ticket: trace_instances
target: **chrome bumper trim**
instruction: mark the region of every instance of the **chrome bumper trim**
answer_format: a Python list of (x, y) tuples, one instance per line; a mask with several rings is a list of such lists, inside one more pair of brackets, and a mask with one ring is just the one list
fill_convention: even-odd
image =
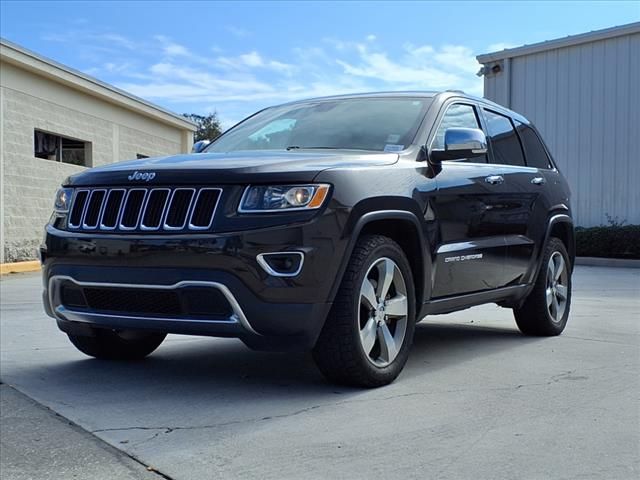
[[(89, 282), (79, 281), (70, 276), (62, 275), (55, 275), (50, 278), (48, 286), (49, 303), (53, 312), (62, 320), (66, 320), (90, 323), (94, 320), (102, 319), (117, 318), (132, 320), (181, 322), (193, 324), (198, 323), (213, 325), (218, 324), (222, 325), (239, 324), (248, 332), (255, 335), (260, 335), (252, 327), (236, 299), (226, 285), (217, 282), (184, 280), (171, 285), (110, 283), (106, 282)], [(82, 287), (91, 287), (137, 289), (149, 289), (172, 290), (193, 286), (214, 288), (220, 291), (232, 307), (233, 313), (227, 320), (208, 320), (184, 318), (133, 316), (124, 314), (118, 315), (80, 311), (70, 309), (62, 305), (59, 285), (66, 280)]]
[[(283, 251), (277, 252), (261, 253), (256, 256), (257, 263), (262, 267), (265, 272), (272, 276), (277, 277), (285, 277), (285, 278), (298, 276), (302, 270), (304, 264), (305, 258), (305, 253), (298, 251)], [(290, 255), (299, 256), (300, 262), (298, 268), (293, 272), (289, 273), (285, 273), (279, 272), (273, 269), (268, 263), (265, 258), (272, 255)]]

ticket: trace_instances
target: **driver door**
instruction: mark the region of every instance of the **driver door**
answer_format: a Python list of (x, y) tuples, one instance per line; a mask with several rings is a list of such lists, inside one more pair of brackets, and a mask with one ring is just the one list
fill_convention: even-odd
[[(487, 155), (472, 158), (443, 161), (441, 171), (436, 175), (437, 191), (432, 203), (439, 226), (436, 245), (432, 293), (433, 298), (437, 298), (484, 291), (501, 287), (505, 284), (504, 265), (507, 255), (504, 233), (501, 202), (501, 184), (494, 182), (495, 166), (487, 162)], [(429, 150), (444, 149), (444, 137), (446, 129), (457, 127), (483, 129), (477, 107), (469, 101), (446, 105)]]

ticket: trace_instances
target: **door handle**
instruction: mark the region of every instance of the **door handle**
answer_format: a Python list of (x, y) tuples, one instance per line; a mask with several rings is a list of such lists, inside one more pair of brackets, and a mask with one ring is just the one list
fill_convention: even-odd
[(536, 177), (531, 180), (531, 182), (532, 184), (537, 185), (543, 185), (547, 182), (546, 181), (544, 177)]
[(492, 176), (488, 176), (485, 178), (485, 182), (493, 185), (500, 184), (504, 183), (504, 179), (503, 176), (499, 175), (490, 175)]

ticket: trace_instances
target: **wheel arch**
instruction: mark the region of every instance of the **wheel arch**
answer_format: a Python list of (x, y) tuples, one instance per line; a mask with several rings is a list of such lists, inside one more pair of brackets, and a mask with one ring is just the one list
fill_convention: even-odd
[(337, 278), (331, 293), (331, 299), (334, 299), (357, 241), (362, 235), (375, 234), (387, 236), (400, 245), (409, 261), (412, 271), (416, 293), (416, 315), (420, 310), (424, 300), (428, 297), (430, 285), (428, 281), (431, 262), (427, 254), (426, 243), (420, 222), (415, 213), (404, 210), (379, 210), (366, 213), (358, 218), (352, 228), (347, 229), (346, 233), (350, 238)]
[(571, 268), (573, 269), (576, 254), (575, 237), (573, 221), (570, 216), (563, 214), (553, 215), (549, 221), (545, 236), (544, 245), (546, 246), (551, 237), (557, 237), (562, 241), (566, 248), (571, 262)]

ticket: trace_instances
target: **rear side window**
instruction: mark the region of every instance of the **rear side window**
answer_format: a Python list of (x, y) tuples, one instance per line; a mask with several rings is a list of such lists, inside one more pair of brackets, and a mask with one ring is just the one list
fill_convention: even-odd
[(536, 133), (531, 127), (516, 120), (515, 122), (517, 130), (522, 141), (526, 156), (527, 165), (533, 167), (543, 169), (548, 169), (552, 168), (551, 162), (543, 145), (540, 139)]
[(505, 116), (489, 110), (484, 110), (487, 123), (487, 128), (491, 142), (491, 146), (494, 159), (493, 163), (509, 165), (524, 166), (525, 162), (521, 145), (515, 130), (509, 118)]
[[(454, 104), (448, 107), (440, 123), (434, 139), (431, 148), (437, 150), (443, 150), (445, 133), (448, 128), (470, 128), (481, 129), (476, 112), (475, 106), (465, 104)], [(485, 156), (471, 158), (467, 161), (474, 162), (486, 163), (486, 154)]]

